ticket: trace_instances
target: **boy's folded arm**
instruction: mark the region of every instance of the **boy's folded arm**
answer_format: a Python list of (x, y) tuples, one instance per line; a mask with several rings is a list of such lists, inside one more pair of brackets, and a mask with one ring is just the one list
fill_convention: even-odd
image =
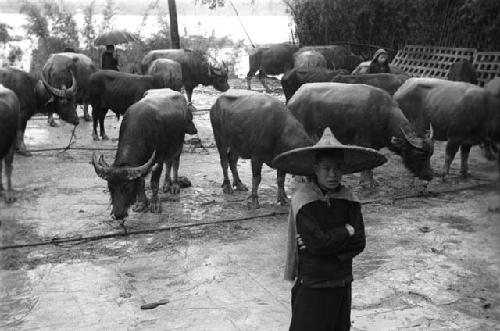
[(306, 247), (312, 254), (319, 255), (334, 255), (349, 242), (349, 235), (348, 231), (344, 226), (340, 227), (336, 227), (328, 231), (323, 231), (311, 215), (301, 209), (296, 217), (297, 231)]

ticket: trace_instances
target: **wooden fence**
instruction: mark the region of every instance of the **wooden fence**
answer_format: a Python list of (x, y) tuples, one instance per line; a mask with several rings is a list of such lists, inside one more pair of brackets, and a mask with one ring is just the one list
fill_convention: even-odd
[(420, 77), (432, 77), (446, 79), (449, 70), (452, 64), (457, 61), (466, 59), (472, 62), (477, 72), (479, 86), (482, 86), (490, 80), (497, 76), (500, 76), (500, 52), (479, 52), (474, 48), (455, 48), (428, 46), (412, 45), (406, 45), (403, 49), (399, 50), (391, 63), (399, 67), (411, 76)]

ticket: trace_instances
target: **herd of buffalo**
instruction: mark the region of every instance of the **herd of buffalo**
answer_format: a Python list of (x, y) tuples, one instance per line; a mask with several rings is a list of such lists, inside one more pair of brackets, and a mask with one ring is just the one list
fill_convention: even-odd
[[(35, 113), (49, 113), (49, 123), (54, 124), (51, 113), (57, 113), (62, 120), (75, 125), (80, 122), (75, 109), (78, 104), (84, 105), (84, 118), (89, 121), (88, 104), (92, 106), (93, 140), (108, 139), (103, 125), (108, 108), (123, 118), (120, 128), (118, 147), (113, 164), (109, 165), (102, 156), (93, 155), (92, 161), (96, 174), (107, 181), (112, 203), (112, 215), (117, 219), (124, 219), (131, 204), (138, 211), (160, 212), (159, 183), (164, 163), (166, 167), (164, 191), (178, 195), (180, 188), (177, 173), (185, 135), (198, 133), (193, 121), (191, 98), (193, 90), (198, 84), (209, 85), (222, 92), (210, 110), (210, 118), (223, 172), (223, 193), (247, 189), (238, 176), (237, 158), (251, 159), (252, 174), (251, 203), (256, 208), (259, 204), (257, 191), (261, 178), (261, 168), (264, 163), (272, 167), (274, 157), (288, 150), (313, 144), (328, 126), (340, 142), (378, 149), (386, 147), (402, 157), (404, 166), (417, 178), (430, 182), (434, 174), (430, 164), (434, 141), (447, 141), (443, 176), (447, 176), (456, 151), (461, 150), (461, 175), (468, 176), (467, 162), (471, 146), (481, 144), (490, 158), (494, 157), (500, 138), (500, 77), (493, 79), (484, 88), (474, 85), (473, 68), (467, 60), (454, 64), (447, 80), (431, 78), (411, 78), (393, 65), (390, 73), (366, 74), (360, 68), (361, 58), (349, 52), (342, 46), (299, 47), (281, 44), (257, 49), (249, 55), (248, 90), (252, 76), (259, 70), (259, 79), (268, 91), (265, 77), (269, 74), (284, 74), (281, 81), (287, 104), (267, 94), (247, 90), (229, 89), (227, 65), (217, 62), (202, 52), (191, 50), (154, 50), (144, 56), (140, 75), (108, 70), (98, 70), (89, 58), (82, 54), (69, 52), (54, 54), (48, 59), (38, 78), (31, 74), (14, 68), (0, 68), (0, 160), (4, 159), (7, 187), (4, 196), (9, 203), (14, 200), (11, 181), (13, 153), (17, 150), (21, 154), (29, 155), (23, 140), (27, 122)], [(277, 171), (278, 202), (283, 204), (288, 201), (284, 188), (285, 172)], [(146, 199), (144, 178), (151, 171), (151, 200)], [(374, 186), (372, 171), (361, 174), (362, 185)], [(228, 175), (228, 165), (233, 177), (232, 185)], [(180, 93), (182, 86), (188, 99)]]

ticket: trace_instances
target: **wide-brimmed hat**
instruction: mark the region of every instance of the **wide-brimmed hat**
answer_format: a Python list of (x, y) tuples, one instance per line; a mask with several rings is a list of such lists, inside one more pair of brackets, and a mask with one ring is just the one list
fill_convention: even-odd
[(324, 131), (321, 138), (315, 145), (307, 147), (297, 148), (283, 153), (274, 158), (272, 162), (273, 167), (284, 171), (288, 173), (305, 176), (311, 176), (315, 174), (315, 170), (316, 155), (320, 152), (337, 151), (341, 151), (343, 156), (341, 163), (341, 170), (346, 174), (359, 172), (377, 167), (387, 162), (387, 158), (374, 149), (362, 147), (354, 145), (345, 145), (341, 143), (335, 138), (328, 126)]

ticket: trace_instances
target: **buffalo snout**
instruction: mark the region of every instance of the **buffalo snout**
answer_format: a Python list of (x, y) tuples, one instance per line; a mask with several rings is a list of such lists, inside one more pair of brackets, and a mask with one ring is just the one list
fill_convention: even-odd
[(192, 135), (197, 134), (198, 132), (198, 131), (196, 127), (193, 122), (189, 122), (186, 128), (186, 133)]

